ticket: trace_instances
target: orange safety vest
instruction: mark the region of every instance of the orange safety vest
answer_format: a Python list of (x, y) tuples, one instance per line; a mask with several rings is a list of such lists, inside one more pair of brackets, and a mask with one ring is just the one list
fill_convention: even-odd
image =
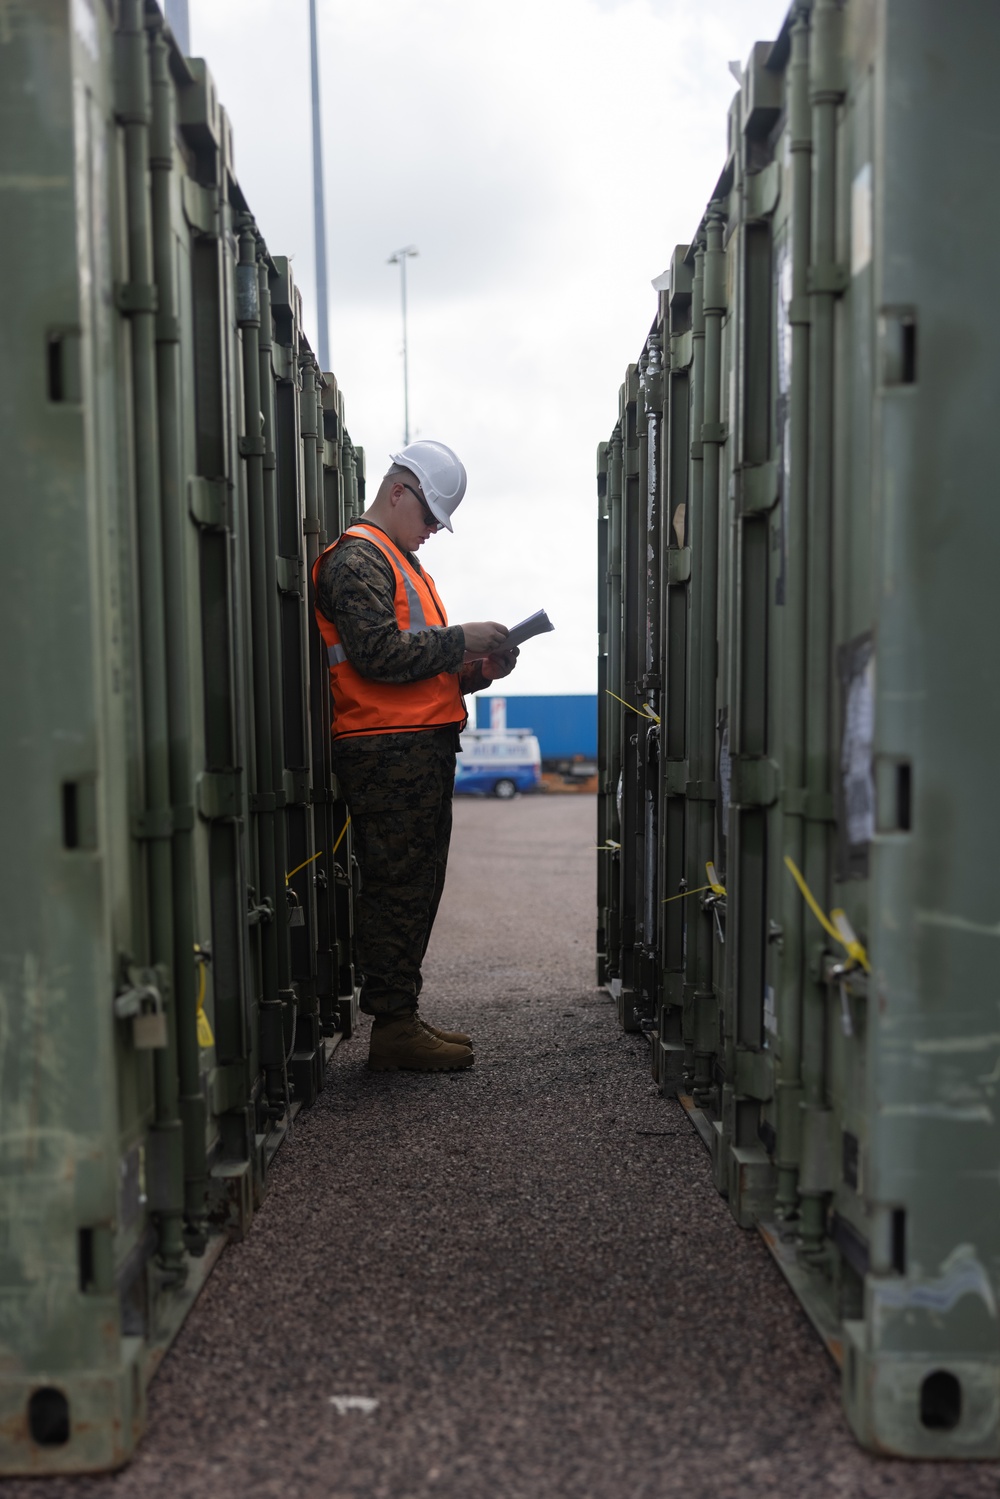
[[(316, 619), (327, 653), (333, 702), (333, 736), (365, 735), (423, 729), (454, 724), (464, 729), (467, 716), (457, 674), (445, 672), (414, 682), (388, 683), (364, 677), (349, 663), (337, 627), (316, 608)], [(446, 613), (429, 574), (415, 569), (381, 529), (361, 523), (351, 526), (318, 557), (311, 572), (315, 589), (322, 559), (347, 537), (361, 537), (378, 547), (392, 566), (396, 583), (394, 603), (399, 630), (405, 634), (447, 626)]]

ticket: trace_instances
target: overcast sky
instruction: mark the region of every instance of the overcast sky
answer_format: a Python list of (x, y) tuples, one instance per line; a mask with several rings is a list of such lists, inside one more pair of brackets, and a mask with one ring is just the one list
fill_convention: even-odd
[[(435, 437), (455, 447), (469, 470), (469, 487), (452, 535), (437, 534), (420, 551), (454, 622), (492, 618), (510, 624), (545, 606), (558, 630), (527, 645), (506, 690), (531, 693), (596, 691), (596, 448), (614, 424), (624, 367), (638, 356), (657, 304), (650, 282), (667, 266), (674, 245), (689, 240), (724, 162), (726, 112), (736, 87), (727, 63), (746, 59), (754, 41), (776, 36), (789, 0), (373, 0), (318, 0), (330, 298), (330, 360), (346, 397), (348, 430), (366, 452), (370, 483), (403, 441), (403, 387), (399, 271), (386, 260), (395, 249), (414, 243), (420, 255), (408, 264), (411, 436)], [(309, 78), (308, 0), (190, 0), (191, 50), (206, 59), (234, 126), (237, 174), (272, 252), (291, 256), (311, 339), (315, 334)]]

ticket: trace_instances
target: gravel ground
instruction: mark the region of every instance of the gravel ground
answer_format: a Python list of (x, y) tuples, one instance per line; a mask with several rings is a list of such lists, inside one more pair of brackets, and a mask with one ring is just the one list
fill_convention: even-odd
[[(429, 1018), (475, 1031), (477, 1062), (471, 1072), (440, 1076), (367, 1074), (364, 1034), (337, 1051), (326, 1090), (276, 1158), (269, 1195), (246, 1243), (228, 1249), (152, 1387), (149, 1430), (135, 1462), (116, 1477), (7, 1483), (3, 1499), (228, 1499), (247, 1494), (312, 1499), (542, 1499), (548, 1495), (590, 1499), (728, 1499), (905, 1496), (909, 1499), (996, 1499), (1000, 1465), (907, 1464), (870, 1458), (856, 1447), (841, 1416), (837, 1374), (757, 1236), (737, 1228), (711, 1186), (707, 1155), (678, 1106), (655, 1095), (643, 1042), (620, 1034), (611, 1003), (593, 984), (594, 801), (591, 797), (458, 802), (451, 876), (428, 961), (424, 1008)], [(341, 1412), (336, 1401), (356, 1397), (378, 1406)]]

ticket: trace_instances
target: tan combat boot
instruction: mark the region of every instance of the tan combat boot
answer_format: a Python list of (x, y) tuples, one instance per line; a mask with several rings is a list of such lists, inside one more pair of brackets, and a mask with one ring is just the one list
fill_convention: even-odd
[(418, 1015), (415, 1016), (423, 1029), (440, 1040), (451, 1044), (472, 1047), (472, 1039), (470, 1035), (462, 1032), (444, 1030), (435, 1027)]
[(416, 1070), (423, 1071), (457, 1070), (474, 1065), (474, 1055), (469, 1047), (445, 1042), (423, 1025), (413, 1013), (383, 1025), (373, 1025), (371, 1034), (368, 1067), (374, 1071)]

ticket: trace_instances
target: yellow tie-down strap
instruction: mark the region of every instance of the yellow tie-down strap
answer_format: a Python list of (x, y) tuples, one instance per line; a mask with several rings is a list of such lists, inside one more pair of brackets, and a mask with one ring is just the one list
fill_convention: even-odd
[(828, 918), (813, 895), (800, 871), (790, 856), (786, 856), (784, 861), (808, 906), (825, 931), (846, 950), (853, 962), (861, 966), (866, 973), (871, 973), (871, 966), (865, 948), (856, 935), (845, 912), (839, 908), (832, 910)]
[(705, 866), (709, 881), (706, 885), (665, 898), (662, 903), (668, 903), (711, 890), (716, 896), (725, 897), (727, 893), (725, 888), (718, 880), (717, 874), (713, 861), (708, 861)]
[(199, 944), (194, 944), (195, 961), (199, 968), (199, 986), (196, 1019), (199, 1047), (208, 1048), (214, 1046), (214, 1037), (210, 1023), (204, 1009), (207, 984), (207, 969), (209, 957)]
[(627, 708), (652, 722), (659, 724), (661, 723), (660, 715), (657, 714), (645, 703), (638, 707), (628, 702), (609, 689), (605, 689), (606, 693)]
[[(295, 875), (317, 859), (322, 856), (323, 852), (321, 849), (285, 875), (286, 886)], [(342, 829), (338, 836), (331, 852), (331, 858), (335, 855), (340, 844), (344, 837), (351, 822), (352, 817), (348, 816)]]

